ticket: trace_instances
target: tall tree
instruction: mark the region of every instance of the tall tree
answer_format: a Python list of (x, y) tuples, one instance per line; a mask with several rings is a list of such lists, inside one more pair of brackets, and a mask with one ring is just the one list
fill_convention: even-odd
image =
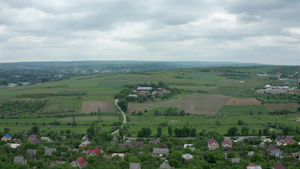
[(171, 126), (168, 127), (168, 132), (169, 136), (172, 136), (173, 134), (173, 130)]
[(162, 135), (162, 127), (158, 127), (157, 130), (157, 137), (161, 137)]

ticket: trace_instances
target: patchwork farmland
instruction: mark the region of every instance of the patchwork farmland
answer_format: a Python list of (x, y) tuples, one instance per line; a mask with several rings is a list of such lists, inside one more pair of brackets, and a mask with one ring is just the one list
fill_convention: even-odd
[[(162, 100), (157, 98), (152, 101), (146, 101), (142, 103), (136, 102), (129, 102), (126, 116), (128, 117), (129, 135), (136, 136), (137, 131), (144, 127), (148, 127), (152, 129), (154, 134), (156, 129), (161, 123), (165, 123), (170, 126), (177, 127), (189, 125), (196, 127), (198, 131), (204, 129), (213, 130), (217, 129), (221, 134), (225, 134), (230, 126), (237, 126), (237, 120), (243, 120), (249, 128), (257, 131), (265, 126), (266, 123), (275, 123), (288, 124), (294, 126), (300, 123), (295, 120), (300, 118), (299, 114), (295, 113), (289, 117), (272, 115), (268, 115), (269, 111), (287, 108), (295, 112), (299, 106), (299, 103), (277, 104), (263, 104), (255, 98), (262, 98), (263, 94), (258, 94), (254, 89), (271, 83), (273, 81), (268, 77), (257, 77), (258, 72), (268, 72), (274, 68), (258, 66), (257, 67), (241, 68), (238, 67), (234, 68), (229, 67), (211, 68), (208, 72), (203, 72), (201, 68), (189, 69), (180, 69), (140, 72), (129, 74), (103, 75), (104, 76), (94, 75), (75, 77), (61, 81), (44, 83), (13, 88), (0, 88), (0, 103), (7, 103), (11, 101), (35, 101), (35, 99), (42, 99), (46, 101), (45, 105), (33, 114), (18, 114), (10, 116), (0, 120), (0, 129), (10, 125), (12, 130), (20, 128), (29, 129), (35, 124), (40, 125), (43, 130), (47, 130), (60, 129), (56, 125), (52, 125), (50, 129), (45, 125), (57, 120), (63, 127), (72, 129), (72, 131), (85, 132), (88, 126), (96, 121), (100, 120), (104, 131), (110, 131), (115, 123), (122, 122), (122, 117), (119, 111), (114, 106), (115, 95), (125, 88), (124, 85), (150, 84), (162, 81), (171, 88), (177, 88), (180, 92), (170, 98)], [(183, 110), (190, 115), (182, 116), (155, 116), (153, 112), (158, 111), (163, 112), (171, 107)], [(246, 70), (251, 73), (242, 81), (227, 75), (229, 71), (241, 71)], [(142, 115), (137, 116), (132, 114), (133, 111), (141, 111)], [(72, 127), (73, 115), (78, 126)], [(95, 114), (99, 109), (101, 113), (99, 116)], [(166, 128), (162, 128), (165, 135), (167, 133)]]

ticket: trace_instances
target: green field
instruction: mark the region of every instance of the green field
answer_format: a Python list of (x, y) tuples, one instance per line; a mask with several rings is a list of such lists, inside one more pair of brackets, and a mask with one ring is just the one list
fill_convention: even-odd
[[(296, 126), (300, 123), (295, 120), (300, 117), (298, 113), (293, 114), (288, 116), (284, 115), (268, 115), (268, 109), (264, 105), (254, 106), (234, 106), (224, 105), (226, 101), (232, 97), (239, 98), (251, 98), (262, 97), (255, 92), (255, 88), (269, 84), (273, 81), (268, 77), (258, 77), (256, 73), (268, 73), (279, 66), (252, 66), (248, 67), (226, 67), (204, 68), (180, 69), (140, 72), (128, 74), (76, 76), (63, 81), (50, 82), (12, 88), (0, 88), (0, 104), (10, 102), (12, 98), (22, 97), (44, 95), (42, 99), (47, 101), (45, 105), (34, 114), (22, 114), (5, 117), (0, 120), (0, 130), (6, 127), (16, 130), (30, 129), (34, 123), (38, 125), (44, 130), (53, 130), (70, 129), (76, 132), (84, 133), (90, 124), (97, 120), (102, 120), (101, 124), (103, 129), (109, 131), (113, 123), (122, 121), (119, 111), (103, 113), (103, 118), (88, 114), (81, 116), (76, 116), (77, 127), (67, 124), (72, 122), (72, 114), (80, 115), (83, 102), (90, 101), (115, 101), (114, 96), (123, 89), (123, 85), (132, 85), (157, 83), (161, 81), (173, 88), (181, 89), (181, 92), (175, 96), (166, 100), (158, 100), (141, 103), (129, 103), (128, 114), (130, 121), (127, 125), (132, 136), (136, 136), (136, 133), (143, 127), (147, 127), (151, 128), (153, 133), (156, 134), (156, 128), (162, 123), (167, 123), (168, 126), (177, 127), (181, 127), (186, 125), (196, 128), (198, 132), (204, 129), (208, 131), (215, 130), (222, 134), (226, 133), (228, 128), (234, 126), (242, 128), (236, 124), (238, 120), (243, 120), (245, 124), (251, 129), (257, 131), (262, 128), (267, 124), (279, 123), (285, 125)], [(178, 108), (192, 114), (184, 116), (154, 116), (153, 113), (156, 109), (162, 112), (170, 107)], [(247, 78), (241, 79), (233, 79), (223, 76), (228, 73), (242, 75), (247, 75)], [(132, 116), (131, 111), (143, 111), (146, 109), (150, 110), (140, 116)], [(59, 125), (53, 125), (48, 129), (48, 124), (55, 121), (62, 123)], [(163, 128), (164, 134), (168, 133), (166, 127)], [(209, 69), (209, 72), (200, 72), (204, 69)], [(61, 114), (61, 118), (56, 116)]]

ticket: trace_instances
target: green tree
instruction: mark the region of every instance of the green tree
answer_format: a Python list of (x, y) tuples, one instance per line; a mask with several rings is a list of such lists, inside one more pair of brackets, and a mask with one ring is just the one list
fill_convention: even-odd
[(238, 120), (238, 125), (243, 125), (245, 123), (241, 120)]
[(162, 127), (158, 127), (157, 130), (157, 137), (161, 137), (162, 135)]
[(249, 134), (249, 128), (245, 126), (243, 126), (241, 130), (241, 134), (244, 136), (250, 135)]
[(237, 127), (230, 127), (228, 130), (227, 135), (230, 136), (236, 136), (239, 134), (237, 133), (238, 131)]
[(120, 100), (118, 102), (118, 106), (120, 106), (121, 110), (123, 110), (125, 113), (127, 111), (128, 103), (125, 99)]
[(170, 125), (168, 128), (168, 132), (169, 136), (172, 136), (173, 134), (173, 129)]
[(39, 134), (40, 130), (40, 128), (36, 125), (31, 128), (31, 133), (34, 134)]

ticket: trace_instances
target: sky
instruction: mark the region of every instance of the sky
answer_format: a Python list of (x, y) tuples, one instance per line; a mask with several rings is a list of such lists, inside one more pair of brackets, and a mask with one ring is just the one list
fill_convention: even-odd
[(244, 0), (154, 0), (147, 1), (135, 0), (51, 0), (47, 1), (37, 0), (0, 0), (0, 62), (60, 61), (99, 60), (130, 60), (153, 61), (216, 61), (289, 65), (300, 65), (300, 0), (256, 0), (252, 1)]

